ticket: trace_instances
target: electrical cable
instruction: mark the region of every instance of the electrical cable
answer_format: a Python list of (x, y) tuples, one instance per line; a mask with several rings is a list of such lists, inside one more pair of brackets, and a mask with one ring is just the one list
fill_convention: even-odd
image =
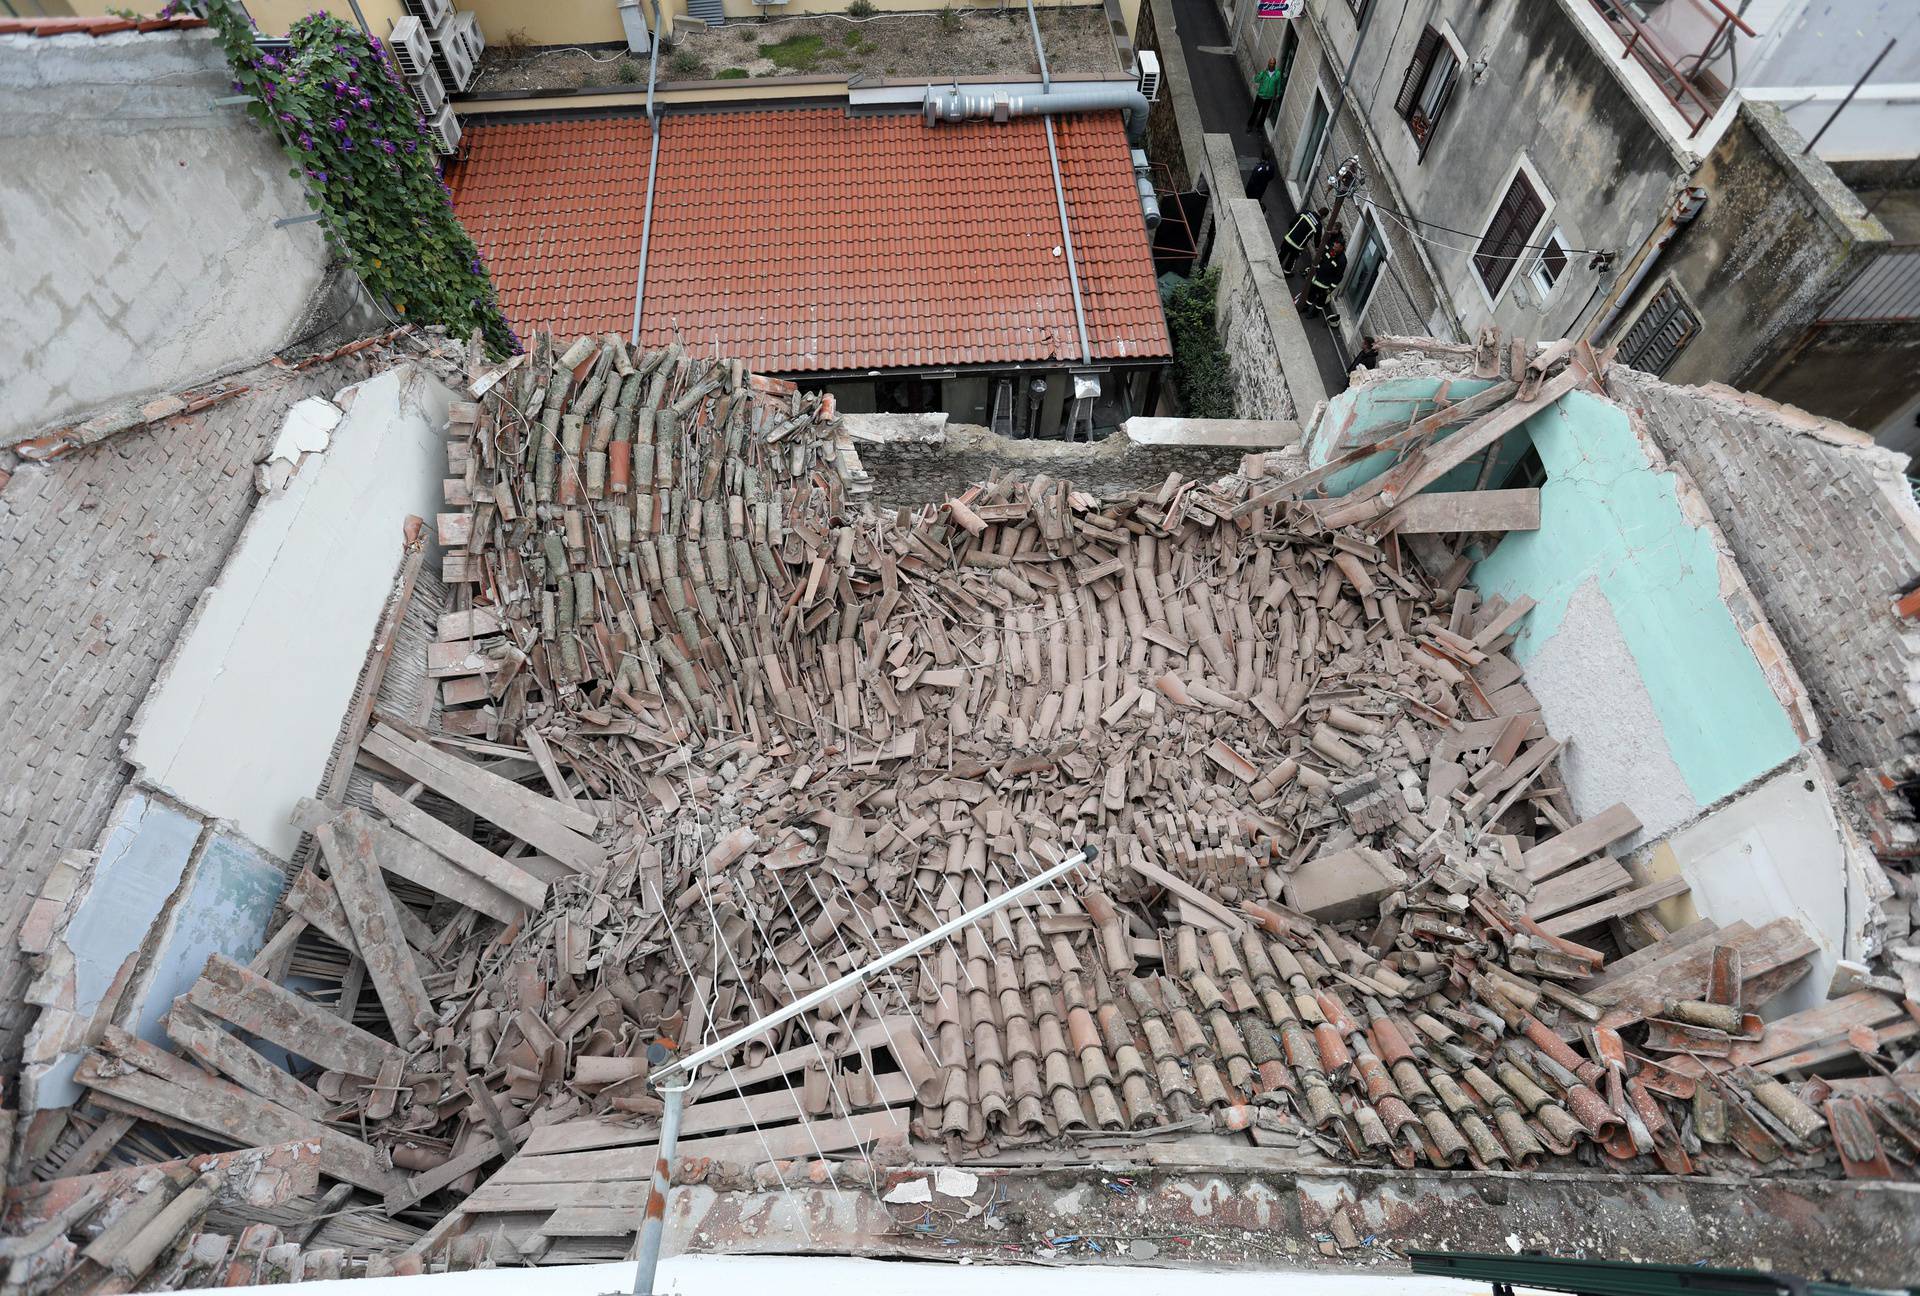
[[(1367, 207), (1393, 219), (1405, 229), (1411, 237), (1438, 247), (1482, 255), (1477, 245), (1462, 246), (1425, 236), (1416, 229), (1416, 225), (1436, 229), (1470, 238), (1483, 239), (1485, 235), (1478, 235), (1425, 221), (1388, 208), (1362, 195), (1356, 195), (1358, 201)], [(1614, 256), (1612, 250), (1600, 249), (1571, 248), (1553, 244), (1520, 244), (1519, 252), (1558, 250), (1570, 258), (1576, 256)], [(1521, 255), (1485, 253), (1486, 260), (1519, 260)]]

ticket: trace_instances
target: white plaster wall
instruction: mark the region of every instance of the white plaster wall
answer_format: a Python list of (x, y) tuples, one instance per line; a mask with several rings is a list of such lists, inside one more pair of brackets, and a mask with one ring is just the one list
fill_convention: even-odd
[(147, 780), (209, 816), (231, 821), (246, 838), (285, 860), (299, 839), (286, 821), (297, 800), (317, 789), (402, 557), (404, 523), (409, 514), (430, 520), (438, 507), (443, 476), (445, 415), (454, 393), (409, 366), (398, 367), (341, 394), (347, 409), (326, 452), (306, 455), (285, 488), (263, 499), (165, 671), (135, 718), (128, 758)]
[(1644, 832), (1632, 841), (1654, 838), (1688, 821), (1701, 810), (1670, 751), (1648, 690), (1609, 603), (1591, 578), (1577, 589), (1557, 630), (1542, 643), (1527, 662), (1523, 681), (1539, 702), (1548, 732), (1568, 744), (1561, 759), (1568, 793), (1578, 817), (1588, 818), (1617, 803), (1625, 803), (1641, 820)]
[(1810, 975), (1768, 1005), (1767, 1014), (1775, 1017), (1823, 1003), (1836, 964), (1841, 957), (1859, 957), (1859, 931), (1869, 922), (1875, 907), (1862, 869), (1870, 862), (1834, 811), (1831, 783), (1811, 759), (1801, 759), (1762, 779), (1671, 836), (1668, 842), (1691, 888), (1696, 909), (1722, 924), (1744, 919), (1757, 927), (1780, 916), (1797, 917), (1821, 945)]

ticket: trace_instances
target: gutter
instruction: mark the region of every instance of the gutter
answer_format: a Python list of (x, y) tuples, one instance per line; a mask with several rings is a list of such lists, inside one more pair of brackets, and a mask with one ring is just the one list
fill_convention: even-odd
[(652, 219), (659, 165), (659, 150), (662, 125), (656, 113), (654, 101), (660, 40), (661, 13), (659, 0), (653, 0), (654, 25), (649, 70), (646, 111), (650, 127), (651, 147), (648, 183), (643, 216), (642, 239), (637, 275), (630, 345), (637, 348), (639, 344)]
[(1632, 302), (1637, 291), (1647, 279), (1678, 232), (1696, 217), (1708, 199), (1708, 191), (1696, 185), (1681, 190), (1672, 204), (1668, 215), (1655, 232), (1632, 274), (1616, 287), (1603, 314), (1585, 336), (1591, 343), (1603, 343), (1607, 333), (1619, 320)]

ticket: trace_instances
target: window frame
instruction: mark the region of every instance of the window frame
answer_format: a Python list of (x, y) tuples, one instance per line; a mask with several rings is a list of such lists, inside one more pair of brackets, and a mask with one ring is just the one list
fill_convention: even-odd
[(1492, 232), (1492, 226), (1514, 185), (1522, 176), (1543, 208), (1541, 214), (1519, 240), (1523, 249), (1536, 242), (1536, 236), (1555, 215), (1556, 200), (1531, 162), (1523, 154), (1518, 157), (1478, 223), (1482, 232), (1474, 247), (1467, 251), (1468, 272), (1490, 311), (1497, 311), (1500, 297), (1511, 285), (1514, 276), (1520, 269), (1525, 257), (1516, 257), (1508, 263), (1508, 271), (1494, 287), (1486, 283), (1479, 266), (1480, 250)]
[[(1416, 149), (1416, 161), (1423, 161), (1446, 116), (1467, 61), (1464, 48), (1444, 19), (1436, 25), (1430, 23), (1421, 31), (1394, 104), (1395, 115), (1400, 117)], [(1450, 61), (1445, 65), (1446, 79), (1435, 97), (1432, 112), (1427, 111), (1425, 104), (1435, 71), (1442, 67), (1442, 56)], [(1424, 128), (1415, 120), (1425, 121)]]
[[(1288, 172), (1289, 183), (1299, 187), (1301, 192), (1297, 197), (1302, 205), (1307, 205), (1314, 191), (1314, 176), (1301, 174), (1302, 169), (1311, 167), (1314, 156), (1318, 154), (1323, 140), (1333, 128), (1332, 105), (1324, 87), (1316, 80), (1305, 120), (1307, 125), (1296, 144), (1295, 155)], [(1316, 132), (1313, 127), (1316, 112), (1323, 114), (1324, 118)]]
[[(1543, 304), (1549, 299), (1554, 291), (1565, 278), (1572, 265), (1570, 250), (1562, 227), (1555, 225), (1538, 241), (1542, 246), (1535, 254), (1528, 268), (1527, 274), (1530, 284), (1539, 294)], [(1551, 279), (1543, 282), (1543, 274), (1547, 271), (1546, 260), (1550, 249), (1548, 245), (1557, 246), (1562, 263), (1559, 271), (1554, 273)]]
[[(1351, 316), (1357, 327), (1366, 314), (1385, 274), (1393, 250), (1377, 219), (1371, 212), (1367, 212), (1360, 221), (1356, 237), (1350, 242), (1355, 254), (1350, 258), (1346, 282), (1339, 289), (1342, 300), (1351, 308)], [(1364, 300), (1356, 303), (1351, 292), (1362, 263), (1360, 252), (1365, 248), (1367, 240), (1371, 240), (1380, 250), (1378, 259), (1373, 268), (1372, 278), (1367, 287)]]

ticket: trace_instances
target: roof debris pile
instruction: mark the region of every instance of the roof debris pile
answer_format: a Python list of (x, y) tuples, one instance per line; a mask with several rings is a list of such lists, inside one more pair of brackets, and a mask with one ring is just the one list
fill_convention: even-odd
[[(286, 921), (250, 969), (216, 957), (165, 1023), (181, 1057), (112, 1029), (78, 1074), (107, 1119), (48, 1158), (65, 1186), (15, 1222), (49, 1231), (29, 1286), (67, 1272), (72, 1291), (173, 1283), (216, 1247), (220, 1168), (93, 1169), (124, 1135), (134, 1160), (171, 1148), (303, 1146), (302, 1165), (341, 1185), (322, 1226), (253, 1236), (298, 1270), (303, 1242), (365, 1254), (405, 1245), (400, 1263), (583, 1259), (625, 1252), (644, 1205), (660, 1106), (645, 1081), (657, 1059), (719, 1037), (1004, 891), (1086, 841), (1099, 862), (701, 1073), (686, 1110), (683, 1174), (777, 1186), (803, 1180), (879, 1186), (899, 1159), (1001, 1160), (1058, 1147), (1238, 1135), (1339, 1162), (1520, 1169), (1557, 1157), (1628, 1170), (1726, 1168), (1890, 1174), (1920, 1149), (1911, 1067), (1892, 1054), (1917, 1023), (1880, 985), (1763, 1027), (1753, 1010), (1804, 975), (1816, 944), (1793, 921), (1663, 930), (1645, 915), (1685, 884), (1639, 884), (1603, 851), (1641, 827), (1624, 805), (1576, 824), (1538, 708), (1505, 650), (1530, 605), (1487, 600), (1408, 561), (1395, 534), (1328, 529), (1308, 494), (1326, 472), (1283, 480), (1260, 455), (1219, 483), (1181, 481), (1103, 504), (1060, 480), (990, 481), (938, 506), (882, 516), (856, 506), (858, 469), (825, 401), (730, 364), (587, 337), (562, 350), (541, 336), (530, 355), (483, 375), (451, 416), (444, 575), (457, 591), (429, 658), (445, 704), (436, 721), (379, 715), (357, 740), (365, 792), (300, 810), (320, 849), (285, 897)], [(132, 1275), (89, 1246), (100, 1229), (158, 1228), (173, 1230)], [(1813, 1065), (1858, 1053), (1885, 1077), (1787, 1083)], [(1513, 407), (1473, 396), (1459, 440)]]

